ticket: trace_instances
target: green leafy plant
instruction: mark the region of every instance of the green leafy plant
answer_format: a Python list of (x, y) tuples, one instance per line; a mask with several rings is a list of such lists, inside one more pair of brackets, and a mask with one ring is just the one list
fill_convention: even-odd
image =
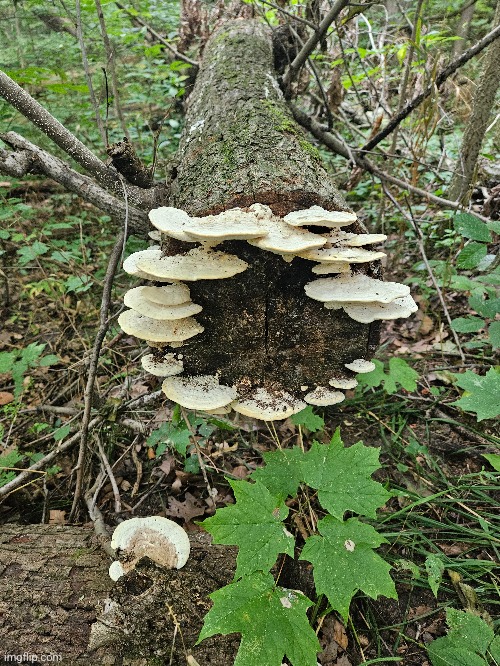
[(50, 354), (46, 356), (42, 356), (44, 350), (47, 345), (43, 344), (32, 343), (23, 349), (10, 352), (0, 352), (0, 374), (10, 374), (14, 382), (14, 395), (18, 399), (23, 390), (24, 377), (27, 371), (40, 367), (47, 367), (55, 364), (59, 362), (58, 356)]
[(493, 629), (481, 618), (473, 613), (447, 608), (447, 621), (449, 628), (448, 634), (444, 637), (434, 640), (428, 648), (428, 654), (433, 666), (486, 666), (500, 663), (500, 635), (495, 637)]
[(387, 373), (385, 369), (385, 364), (378, 360), (373, 361), (376, 367), (372, 372), (360, 374), (356, 377), (361, 388), (366, 387), (376, 388), (382, 386), (385, 392), (390, 395), (396, 393), (399, 384), (404, 389), (411, 392), (416, 390), (417, 386), (416, 381), (420, 375), (403, 359), (398, 357), (393, 357), (389, 360)]
[[(498, 233), (500, 229), (498, 222), (485, 223), (469, 213), (460, 213), (454, 217), (453, 224), (456, 231), (461, 237), (465, 243), (456, 258), (456, 266), (461, 269), (480, 272), (485, 271), (493, 264), (495, 258), (494, 254), (488, 254), (488, 248), (487, 244), (492, 242), (492, 231)], [(470, 308), (476, 311), (480, 316), (471, 315), (455, 318), (452, 322), (453, 329), (460, 333), (474, 333), (483, 329), (487, 330), (489, 341), (493, 348), (500, 348), (500, 322), (494, 321), (496, 314), (500, 312), (500, 300), (492, 288), (485, 288), (485, 295), (473, 289), (468, 302)], [(481, 279), (481, 284), (487, 284), (488, 274)], [(494, 285), (496, 281), (494, 271), (490, 275)]]
[[(280, 553), (292, 556), (299, 549), (299, 559), (308, 561), (313, 565), (316, 591), (328, 599), (330, 611), (335, 609), (346, 621), (352, 597), (360, 590), (372, 598), (382, 595), (396, 598), (395, 586), (389, 574), (390, 566), (375, 550), (386, 540), (373, 527), (354, 516), (345, 519), (346, 512), (376, 519), (376, 510), (387, 501), (391, 494), (370, 476), (380, 467), (378, 460), (379, 451), (360, 443), (344, 448), (338, 429), (328, 445), (314, 441), (308, 452), (298, 447), (264, 454), (265, 466), (252, 473), (251, 481), (229, 481), (235, 496), (235, 504), (219, 510), (202, 524), (213, 535), (214, 542), (239, 546), (235, 582), (212, 594), (214, 604), (206, 617), (199, 641), (218, 633), (240, 632), (243, 638), (234, 666), (280, 666), (285, 654), (294, 666), (315, 666), (319, 644), (308, 622), (306, 612), (312, 602), (300, 592), (281, 587), (270, 573)], [(310, 493), (312, 488), (325, 515), (317, 522), (317, 529), (300, 548), (286, 526), (290, 513), (286, 500)], [(305, 414), (305, 420), (310, 423), (310, 414)]]
[(199, 463), (192, 438), (192, 432), (196, 433), (199, 446), (203, 446), (206, 440), (217, 430), (235, 430), (234, 426), (227, 421), (214, 417), (201, 417), (191, 413), (187, 414), (187, 423), (182, 414), (180, 407), (177, 405), (173, 413), (171, 421), (163, 424), (157, 429), (153, 431), (147, 439), (147, 445), (155, 449), (155, 453), (158, 458), (169, 448), (175, 450), (184, 460), (185, 472), (199, 473)]
[(464, 411), (470, 411), (476, 414), (477, 421), (494, 418), (500, 414), (500, 371), (496, 368), (490, 368), (484, 376), (478, 375), (469, 370), (462, 374), (453, 375), (456, 379), (457, 385), (465, 390), (462, 397), (451, 404), (461, 407)]

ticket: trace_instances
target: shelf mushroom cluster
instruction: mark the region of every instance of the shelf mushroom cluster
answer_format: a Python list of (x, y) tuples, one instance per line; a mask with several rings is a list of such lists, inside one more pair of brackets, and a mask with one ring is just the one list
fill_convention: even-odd
[[(183, 281), (209, 280), (229, 278), (248, 269), (248, 264), (234, 255), (214, 249), (220, 243), (230, 240), (242, 240), (261, 249), (281, 255), (289, 263), (295, 256), (318, 263), (312, 267), (312, 274), (323, 276), (305, 285), (306, 294), (333, 310), (342, 308), (352, 319), (363, 323), (409, 316), (417, 307), (405, 285), (377, 280), (351, 270), (354, 265), (378, 260), (385, 256), (384, 252), (369, 250), (363, 247), (384, 241), (387, 237), (382, 234), (351, 233), (342, 229), (356, 222), (356, 214), (344, 211), (328, 211), (318, 206), (290, 213), (283, 218), (274, 215), (269, 207), (262, 204), (253, 204), (248, 209), (234, 208), (215, 215), (191, 217), (184, 211), (170, 207), (161, 207), (150, 211), (149, 217), (155, 229), (149, 236), (158, 241), (162, 234), (179, 241), (197, 244), (190, 251), (167, 257), (157, 245), (131, 255), (124, 261), (124, 270), (130, 274), (163, 285), (137, 287), (126, 292), (124, 302), (129, 309), (120, 315), (118, 322), (126, 333), (148, 341), (154, 352), (143, 357), (142, 364), (145, 370), (165, 379), (162, 387), (168, 398), (187, 408), (218, 414), (228, 413), (232, 409), (245, 415), (264, 420), (284, 419), (305, 408), (306, 404), (329, 405), (341, 402), (346, 397), (342, 391), (356, 387), (355, 377), (332, 377), (327, 387), (301, 387), (305, 395), (299, 398), (284, 391), (269, 391), (262, 387), (240, 396), (236, 388), (221, 385), (217, 376), (180, 377), (183, 371), (182, 354), (165, 353), (165, 347), (178, 348), (188, 339), (203, 332), (203, 328), (193, 317), (203, 309), (191, 301), (189, 288)], [(345, 366), (353, 374), (374, 370), (374, 364), (363, 359), (355, 359)], [(321, 227), (322, 233), (314, 233), (310, 228)]]

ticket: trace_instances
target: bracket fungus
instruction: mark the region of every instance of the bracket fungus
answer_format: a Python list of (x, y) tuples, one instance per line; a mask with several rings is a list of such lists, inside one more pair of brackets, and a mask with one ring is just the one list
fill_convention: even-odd
[[(124, 269), (132, 275), (164, 285), (134, 287), (125, 294), (124, 303), (130, 309), (120, 315), (118, 322), (125, 332), (147, 341), (153, 352), (142, 357), (141, 364), (146, 371), (164, 379), (162, 389), (167, 397), (186, 408), (214, 414), (228, 413), (231, 409), (244, 415), (264, 420), (284, 419), (304, 409), (307, 403), (315, 405), (334, 405), (344, 400), (344, 391), (356, 387), (357, 381), (351, 376), (344, 376), (343, 366), (352, 372), (370, 372), (375, 364), (339, 350), (339, 358), (334, 357), (330, 375), (326, 365), (314, 374), (301, 376), (298, 369), (292, 379), (297, 385), (287, 386), (271, 377), (267, 380), (260, 374), (226, 374), (223, 359), (232, 362), (230, 349), (217, 357), (218, 330), (214, 322), (238, 332), (240, 319), (256, 317), (259, 310), (251, 303), (247, 313), (247, 288), (250, 283), (253, 290), (262, 278), (272, 280), (275, 273), (289, 272), (279, 289), (294, 290), (293, 276), (297, 270), (302, 276), (299, 289), (304, 288), (306, 296), (332, 311), (332, 321), (345, 315), (334, 312), (342, 309), (359, 327), (380, 320), (407, 317), (418, 309), (406, 285), (374, 279), (378, 269), (374, 263), (386, 256), (382, 251), (364, 248), (386, 240), (385, 234), (356, 233), (364, 229), (353, 212), (342, 210), (328, 210), (316, 205), (304, 210), (295, 210), (281, 217), (269, 206), (256, 203), (244, 208), (238, 207), (202, 217), (191, 216), (185, 211), (170, 207), (161, 207), (150, 211), (149, 218), (156, 229), (152, 233), (155, 240), (160, 236), (162, 244), (131, 255), (124, 261)], [(226, 321), (215, 315), (205, 290), (204, 280), (224, 280), (233, 278), (244, 286), (240, 302), (232, 304)], [(201, 344), (214, 346), (214, 362), (205, 364), (196, 358), (196, 354), (177, 355), (165, 352), (165, 347), (177, 347), (204, 331), (205, 326), (207, 331)], [(276, 263), (270, 273), (249, 245), (262, 251), (277, 254), (290, 264), (296, 256), (300, 261), (283, 270)], [(262, 294), (266, 301), (262, 316), (267, 338), (262, 343), (267, 355), (270, 296), (267, 284), (262, 284)], [(190, 289), (182, 281), (197, 283), (191, 287), (202, 306), (191, 301)], [(309, 270), (313, 276), (331, 276), (307, 281)], [(222, 243), (230, 252), (212, 249)], [(194, 245), (180, 247), (168, 239)], [(280, 362), (269, 357), (269, 368)], [(329, 323), (326, 319), (326, 328), (322, 335), (326, 341)], [(249, 279), (238, 278), (248, 269)], [(202, 325), (192, 317), (200, 313)], [(226, 385), (218, 383), (220, 375), (226, 379)], [(306, 261), (318, 262), (309, 269)], [(283, 332), (272, 334), (283, 340)], [(295, 347), (286, 346), (287, 353)], [(243, 259), (237, 255), (243, 249)]]
[(163, 320), (153, 319), (138, 313), (133, 310), (126, 310), (119, 315), (118, 319), (118, 323), (124, 332), (128, 334), (144, 340), (163, 343), (180, 342), (188, 339), (198, 334), (203, 332), (204, 328), (190, 317), (176, 320)]
[(162, 377), (166, 377), (183, 373), (184, 368), (183, 363), (180, 357), (176, 357), (173, 353), (168, 353), (158, 359), (154, 354), (147, 354), (141, 358), (141, 364), (145, 371), (155, 376)]
[(374, 363), (361, 358), (355, 359), (351, 362), (345, 364), (345, 367), (354, 372), (358, 374), (367, 373), (372, 372), (376, 367)]
[(308, 404), (318, 406), (330, 406), (341, 402), (345, 399), (345, 395), (339, 391), (335, 391), (325, 387), (318, 386), (312, 391), (305, 395), (304, 399)]
[(251, 397), (238, 400), (232, 404), (233, 410), (246, 416), (267, 421), (284, 419), (303, 410), (307, 405), (302, 400), (295, 398), (287, 392), (283, 391), (272, 393), (263, 388), (257, 388)]
[(170, 569), (183, 567), (189, 558), (190, 544), (187, 534), (177, 523), (166, 518), (158, 516), (141, 518), (134, 518), (124, 521), (118, 525), (114, 531), (111, 542), (111, 546), (116, 552), (119, 559), (113, 562), (109, 568), (109, 574), (113, 581), (132, 570), (142, 557), (148, 557), (160, 566)]
[(357, 217), (354, 213), (342, 211), (328, 211), (319, 206), (313, 206), (306, 210), (294, 211), (288, 214), (283, 218), (287, 224), (294, 226), (305, 226), (309, 225), (316, 226), (320, 226), (330, 228), (337, 228), (350, 225), (356, 221)]
[(191, 281), (202, 280), (222, 279), (231, 277), (247, 269), (248, 264), (237, 257), (233, 255), (217, 251), (213, 251), (203, 247), (197, 247), (184, 254), (169, 256), (162, 256), (161, 252), (154, 256), (141, 257), (137, 261), (138, 269), (150, 275), (150, 279), (183, 280)]
[(188, 409), (199, 409), (203, 411), (208, 411), (225, 407), (234, 401), (237, 397), (237, 393), (235, 389), (231, 387), (220, 385), (217, 377), (208, 375), (193, 377), (170, 377), (165, 380), (162, 386), (163, 391), (169, 399)]

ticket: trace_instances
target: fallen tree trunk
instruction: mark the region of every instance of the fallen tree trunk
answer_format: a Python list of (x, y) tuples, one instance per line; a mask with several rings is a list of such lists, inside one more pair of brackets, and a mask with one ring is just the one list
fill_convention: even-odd
[[(213, 34), (206, 46), (202, 64), (191, 96), (171, 189), (171, 204), (193, 215), (206, 215), (258, 203), (266, 204), (279, 216), (317, 204), (329, 210), (349, 210), (322, 164), (318, 151), (307, 141), (302, 130), (295, 122), (276, 80), (270, 29), (257, 22), (236, 20), (225, 24)], [(203, 306), (203, 312), (197, 317), (206, 329), (204, 333), (185, 343), (183, 349), (185, 375), (218, 374), (222, 383), (282, 388), (298, 393), (301, 385), (328, 385), (328, 380), (345, 372), (344, 364), (356, 358), (371, 356), (378, 341), (379, 324), (364, 325), (352, 320), (342, 311), (331, 311), (306, 296), (303, 286), (313, 279), (312, 262), (297, 257), (288, 264), (278, 255), (261, 250), (241, 241), (231, 241), (219, 246), (246, 261), (251, 268), (230, 279), (190, 283), (193, 301)], [(179, 241), (163, 243), (168, 255), (179, 253)], [(374, 277), (379, 267), (377, 262), (367, 268)], [(364, 230), (357, 224), (351, 228), (357, 232)]]
[(228, 666), (234, 661), (239, 643), (238, 637), (214, 637), (193, 648), (199, 634), (204, 616), (211, 605), (207, 595), (231, 581), (235, 566), (235, 549), (219, 546), (210, 546), (208, 535), (200, 534), (191, 537), (191, 556), (183, 570), (164, 571), (146, 559), (130, 574), (113, 586), (108, 574), (109, 559), (101, 550), (92, 530), (77, 527), (46, 525), (3, 525), (0, 530), (0, 661), (16, 663), (61, 663), (67, 666), (119, 664), (122, 657), (129, 666), (156, 666), (171, 656), (173, 665), (186, 665), (186, 653), (193, 654), (201, 664), (209, 663), (215, 666)]

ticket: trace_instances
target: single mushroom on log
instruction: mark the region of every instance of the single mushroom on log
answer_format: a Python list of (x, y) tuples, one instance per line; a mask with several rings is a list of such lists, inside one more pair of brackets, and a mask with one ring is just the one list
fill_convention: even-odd
[[(363, 248), (386, 239), (383, 234), (369, 234), (351, 211), (322, 165), (319, 155), (294, 121), (275, 77), (270, 29), (257, 21), (228, 21), (213, 33), (206, 46), (196, 83), (189, 98), (185, 125), (170, 186), (170, 204), (150, 211), (149, 218), (161, 237), (161, 249), (148, 249), (128, 257), (124, 267), (132, 274), (158, 282), (188, 282), (192, 300), (173, 309), (187, 318), (171, 322), (173, 306), (151, 304), (138, 289), (129, 291), (124, 303), (133, 309), (122, 314), (119, 321), (126, 332), (155, 343), (164, 342), (163, 350), (154, 352), (154, 361), (160, 365), (166, 348), (182, 345), (182, 376), (169, 370), (162, 387), (169, 398), (190, 409), (231, 409), (266, 420), (282, 419), (302, 409), (306, 403), (325, 405), (339, 403), (344, 396), (337, 388), (353, 385), (352, 361), (373, 355), (379, 340), (379, 320), (409, 315), (416, 307), (406, 286), (380, 281), (382, 252)], [(180, 323), (190, 324), (188, 335), (174, 336)], [(367, 300), (359, 296), (366, 289), (370, 292)], [(315, 279), (317, 274), (334, 277)], [(311, 387), (305, 397), (303, 387)]]

